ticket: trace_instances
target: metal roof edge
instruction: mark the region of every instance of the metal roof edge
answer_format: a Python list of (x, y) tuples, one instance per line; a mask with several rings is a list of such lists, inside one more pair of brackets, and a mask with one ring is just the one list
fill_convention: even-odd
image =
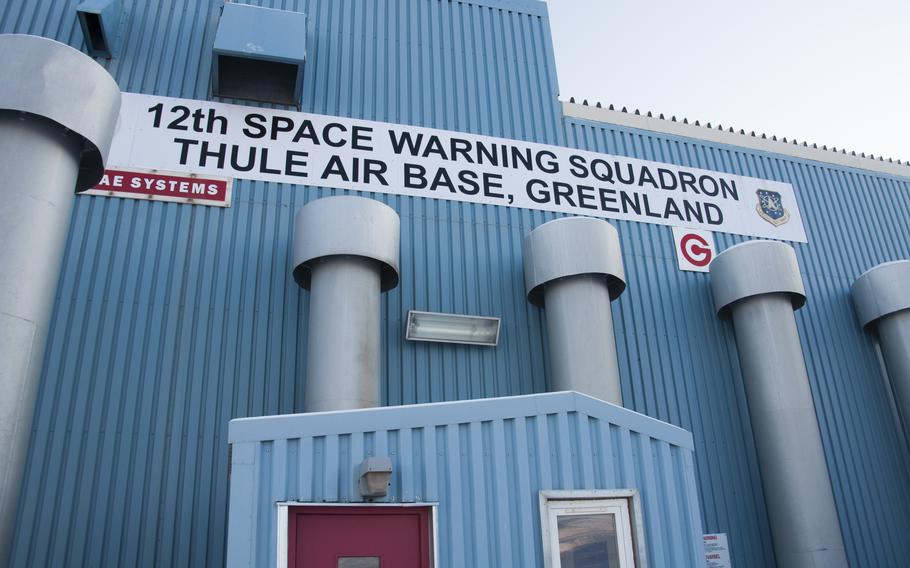
[(708, 128), (688, 123), (674, 121), (580, 104), (562, 101), (563, 117), (617, 125), (660, 133), (668, 134), (789, 156), (797, 158), (877, 172), (910, 179), (910, 165), (877, 160), (873, 158), (838, 153), (832, 150), (790, 143), (733, 132)]
[(453, 0), (459, 3), (504, 10), (527, 14), (546, 18), (548, 14), (546, 2), (539, 0)]
[(686, 430), (640, 413), (575, 392), (569, 391), (505, 397), (324, 412), (279, 415), (234, 419), (229, 422), (229, 443), (254, 442), (281, 439), (297, 438), (310, 435), (318, 436), (370, 431), (425, 427), (514, 418), (574, 411), (607, 421), (690, 450), (694, 449), (693, 436)]
[[(634, 431), (646, 432), (653, 437), (661, 439), (671, 444), (694, 451), (694, 439), (692, 433), (680, 427), (629, 409), (600, 400), (578, 392), (572, 392), (576, 401), (576, 411), (617, 424), (623, 425)], [(615, 420), (615, 411), (621, 412), (623, 420)]]

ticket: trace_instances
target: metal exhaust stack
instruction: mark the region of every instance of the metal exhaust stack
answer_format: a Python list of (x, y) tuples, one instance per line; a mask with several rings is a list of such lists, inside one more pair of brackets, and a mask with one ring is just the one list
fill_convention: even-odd
[(857, 314), (863, 329), (868, 332), (877, 332), (878, 337), (899, 412), (907, 428), (910, 428), (910, 261), (904, 260), (881, 264), (867, 271), (857, 278), (852, 287), (852, 294)]
[(724, 250), (710, 265), (714, 301), (720, 317), (726, 319), (732, 314), (741, 365), (778, 566), (782, 568), (817, 566), (836, 568), (848, 566), (838, 518), (795, 318), (794, 311), (804, 305), (806, 297), (794, 249), (786, 244), (770, 241), (749, 241)]
[(305, 399), (305, 412), (311, 412), (374, 407), (380, 405), (380, 293), (398, 286), (400, 221), (396, 212), (382, 202), (354, 196), (338, 196), (316, 200), (303, 207), (296, 216), (293, 248), (294, 278), (301, 287), (310, 291)]
[(120, 107), (120, 91), (111, 76), (88, 56), (54, 40), (25, 35), (0, 35), (0, 118), (0, 567), (7, 561), (26, 456), (38, 384), (75, 192), (91, 188), (101, 178)]
[(554, 220), (534, 229), (524, 240), (524, 270), (528, 301), (537, 306), (546, 308), (552, 391), (573, 390), (622, 406), (622, 395), (610, 303), (624, 291), (626, 285), (618, 234), (615, 228), (605, 221), (580, 216)]

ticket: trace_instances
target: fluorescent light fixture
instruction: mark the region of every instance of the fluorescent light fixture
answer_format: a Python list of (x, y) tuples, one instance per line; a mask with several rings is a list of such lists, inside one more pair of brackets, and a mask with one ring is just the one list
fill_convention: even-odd
[(406, 340), (493, 346), (497, 346), (500, 326), (500, 318), (428, 312), (409, 310), (406, 331)]

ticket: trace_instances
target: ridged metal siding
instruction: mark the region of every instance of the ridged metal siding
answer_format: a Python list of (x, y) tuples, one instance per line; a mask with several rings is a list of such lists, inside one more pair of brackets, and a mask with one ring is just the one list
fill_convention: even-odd
[[(42, 381), (12, 556), (13, 566), (72, 565), (102, 566), (223, 566), (227, 510), (227, 423), (231, 418), (303, 411), (307, 296), (291, 280), (289, 245), (293, 215), (306, 201), (337, 192), (278, 184), (238, 181), (229, 210), (81, 196), (77, 198)], [(542, 3), (520, 0), (467, 2), (440, 0), (385, 1), (319, 0), (251, 3), (304, 12), (309, 16), (302, 110), (557, 143), (563, 139), (549, 26)], [(520, 254), (521, 239), (542, 217), (519, 210), (376, 195), (397, 210), (402, 220), (401, 285), (383, 299), (384, 401), (395, 404), (520, 394), (545, 391), (540, 313), (524, 301)], [(124, 91), (207, 99), (212, 48), (221, 1), (171, 0), (144, 2), (126, 0), (120, 52), (106, 65)], [(496, 350), (403, 342), (403, 319), (408, 309), (503, 316), (502, 342)], [(44, 35), (80, 48), (82, 40), (75, 14), (76, 1), (14, 0), (0, 4), (0, 32)]]
[(690, 433), (615, 406), (574, 393), (553, 393), (529, 396), (369, 410), (239, 420), (232, 423), (231, 512), (227, 561), (230, 568), (276, 565), (277, 502), (290, 501), (340, 503), (362, 502), (357, 487), (358, 466), (365, 457), (389, 455), (394, 463), (389, 494), (379, 502), (400, 503), (438, 503), (439, 565), (455, 567), (526, 567), (543, 565), (538, 493), (547, 489), (611, 489), (635, 487), (639, 489), (649, 566), (702, 567), (704, 561)]
[[(224, 557), (227, 505), (227, 423), (231, 418), (302, 411), (307, 296), (294, 285), (288, 272), (289, 232), (294, 211), (311, 199), (336, 192), (287, 185), (238, 181), (229, 210), (83, 196), (78, 198), (49, 342), (12, 559), (14, 565), (222, 565)], [(795, 185), (811, 243), (797, 246), (809, 294), (808, 307), (797, 313), (851, 562), (858, 566), (894, 566), (910, 554), (910, 456), (895, 421), (873, 340), (859, 331), (849, 303), (848, 285), (862, 270), (882, 261), (910, 257), (908, 180), (672, 137), (572, 121), (562, 130), (548, 22), (530, 2), (318, 0), (267, 4), (309, 14), (303, 111), (415, 124), (580, 147), (786, 181)], [(521, 268), (521, 238), (555, 214), (377, 195), (402, 215), (402, 284), (383, 299), (384, 400), (394, 404), (544, 392), (546, 353), (541, 312), (525, 302)], [(735, 566), (770, 567), (773, 555), (731, 325), (714, 319), (706, 276), (676, 271), (669, 228), (618, 222), (630, 289), (613, 305), (625, 399), (630, 408), (693, 430), (704, 526), (707, 532), (729, 532)], [(125, 91), (205, 99), (220, 1), (125, 2), (122, 49), (106, 65)], [(502, 316), (503, 334), (496, 350), (404, 343), (402, 317), (410, 308)], [(74, 0), (13, 0), (0, 4), (0, 31), (42, 35), (81, 47)], [(741, 239), (717, 234), (719, 249)]]
[[(849, 294), (850, 284), (866, 269), (884, 261), (910, 257), (910, 183), (908, 179), (650, 132), (567, 118), (568, 145), (584, 149), (792, 183), (794, 187), (810, 243), (794, 244), (807, 292), (807, 304), (796, 315), (848, 555), (852, 566), (901, 566), (910, 555), (910, 457), (873, 339), (859, 330)], [(665, 227), (618, 221), (630, 289), (617, 301), (618, 341), (625, 387), (624, 402), (640, 412), (693, 431), (706, 532), (729, 532), (734, 566), (773, 566), (773, 554), (732, 324), (715, 319), (708, 274), (677, 271), (671, 231)], [(715, 233), (717, 250), (722, 250), (746, 239), (739, 236)]]

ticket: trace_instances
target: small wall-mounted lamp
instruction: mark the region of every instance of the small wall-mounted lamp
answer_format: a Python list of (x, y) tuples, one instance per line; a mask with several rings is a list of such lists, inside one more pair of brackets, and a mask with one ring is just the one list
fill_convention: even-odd
[(498, 344), (500, 325), (500, 318), (479, 316), (428, 312), (409, 310), (406, 329), (406, 339), (413, 341), (422, 341), (494, 346)]
[(364, 497), (384, 497), (388, 492), (392, 470), (392, 463), (389, 457), (383, 456), (381, 457), (368, 457), (361, 462), (360, 469), (359, 486), (360, 494)]

